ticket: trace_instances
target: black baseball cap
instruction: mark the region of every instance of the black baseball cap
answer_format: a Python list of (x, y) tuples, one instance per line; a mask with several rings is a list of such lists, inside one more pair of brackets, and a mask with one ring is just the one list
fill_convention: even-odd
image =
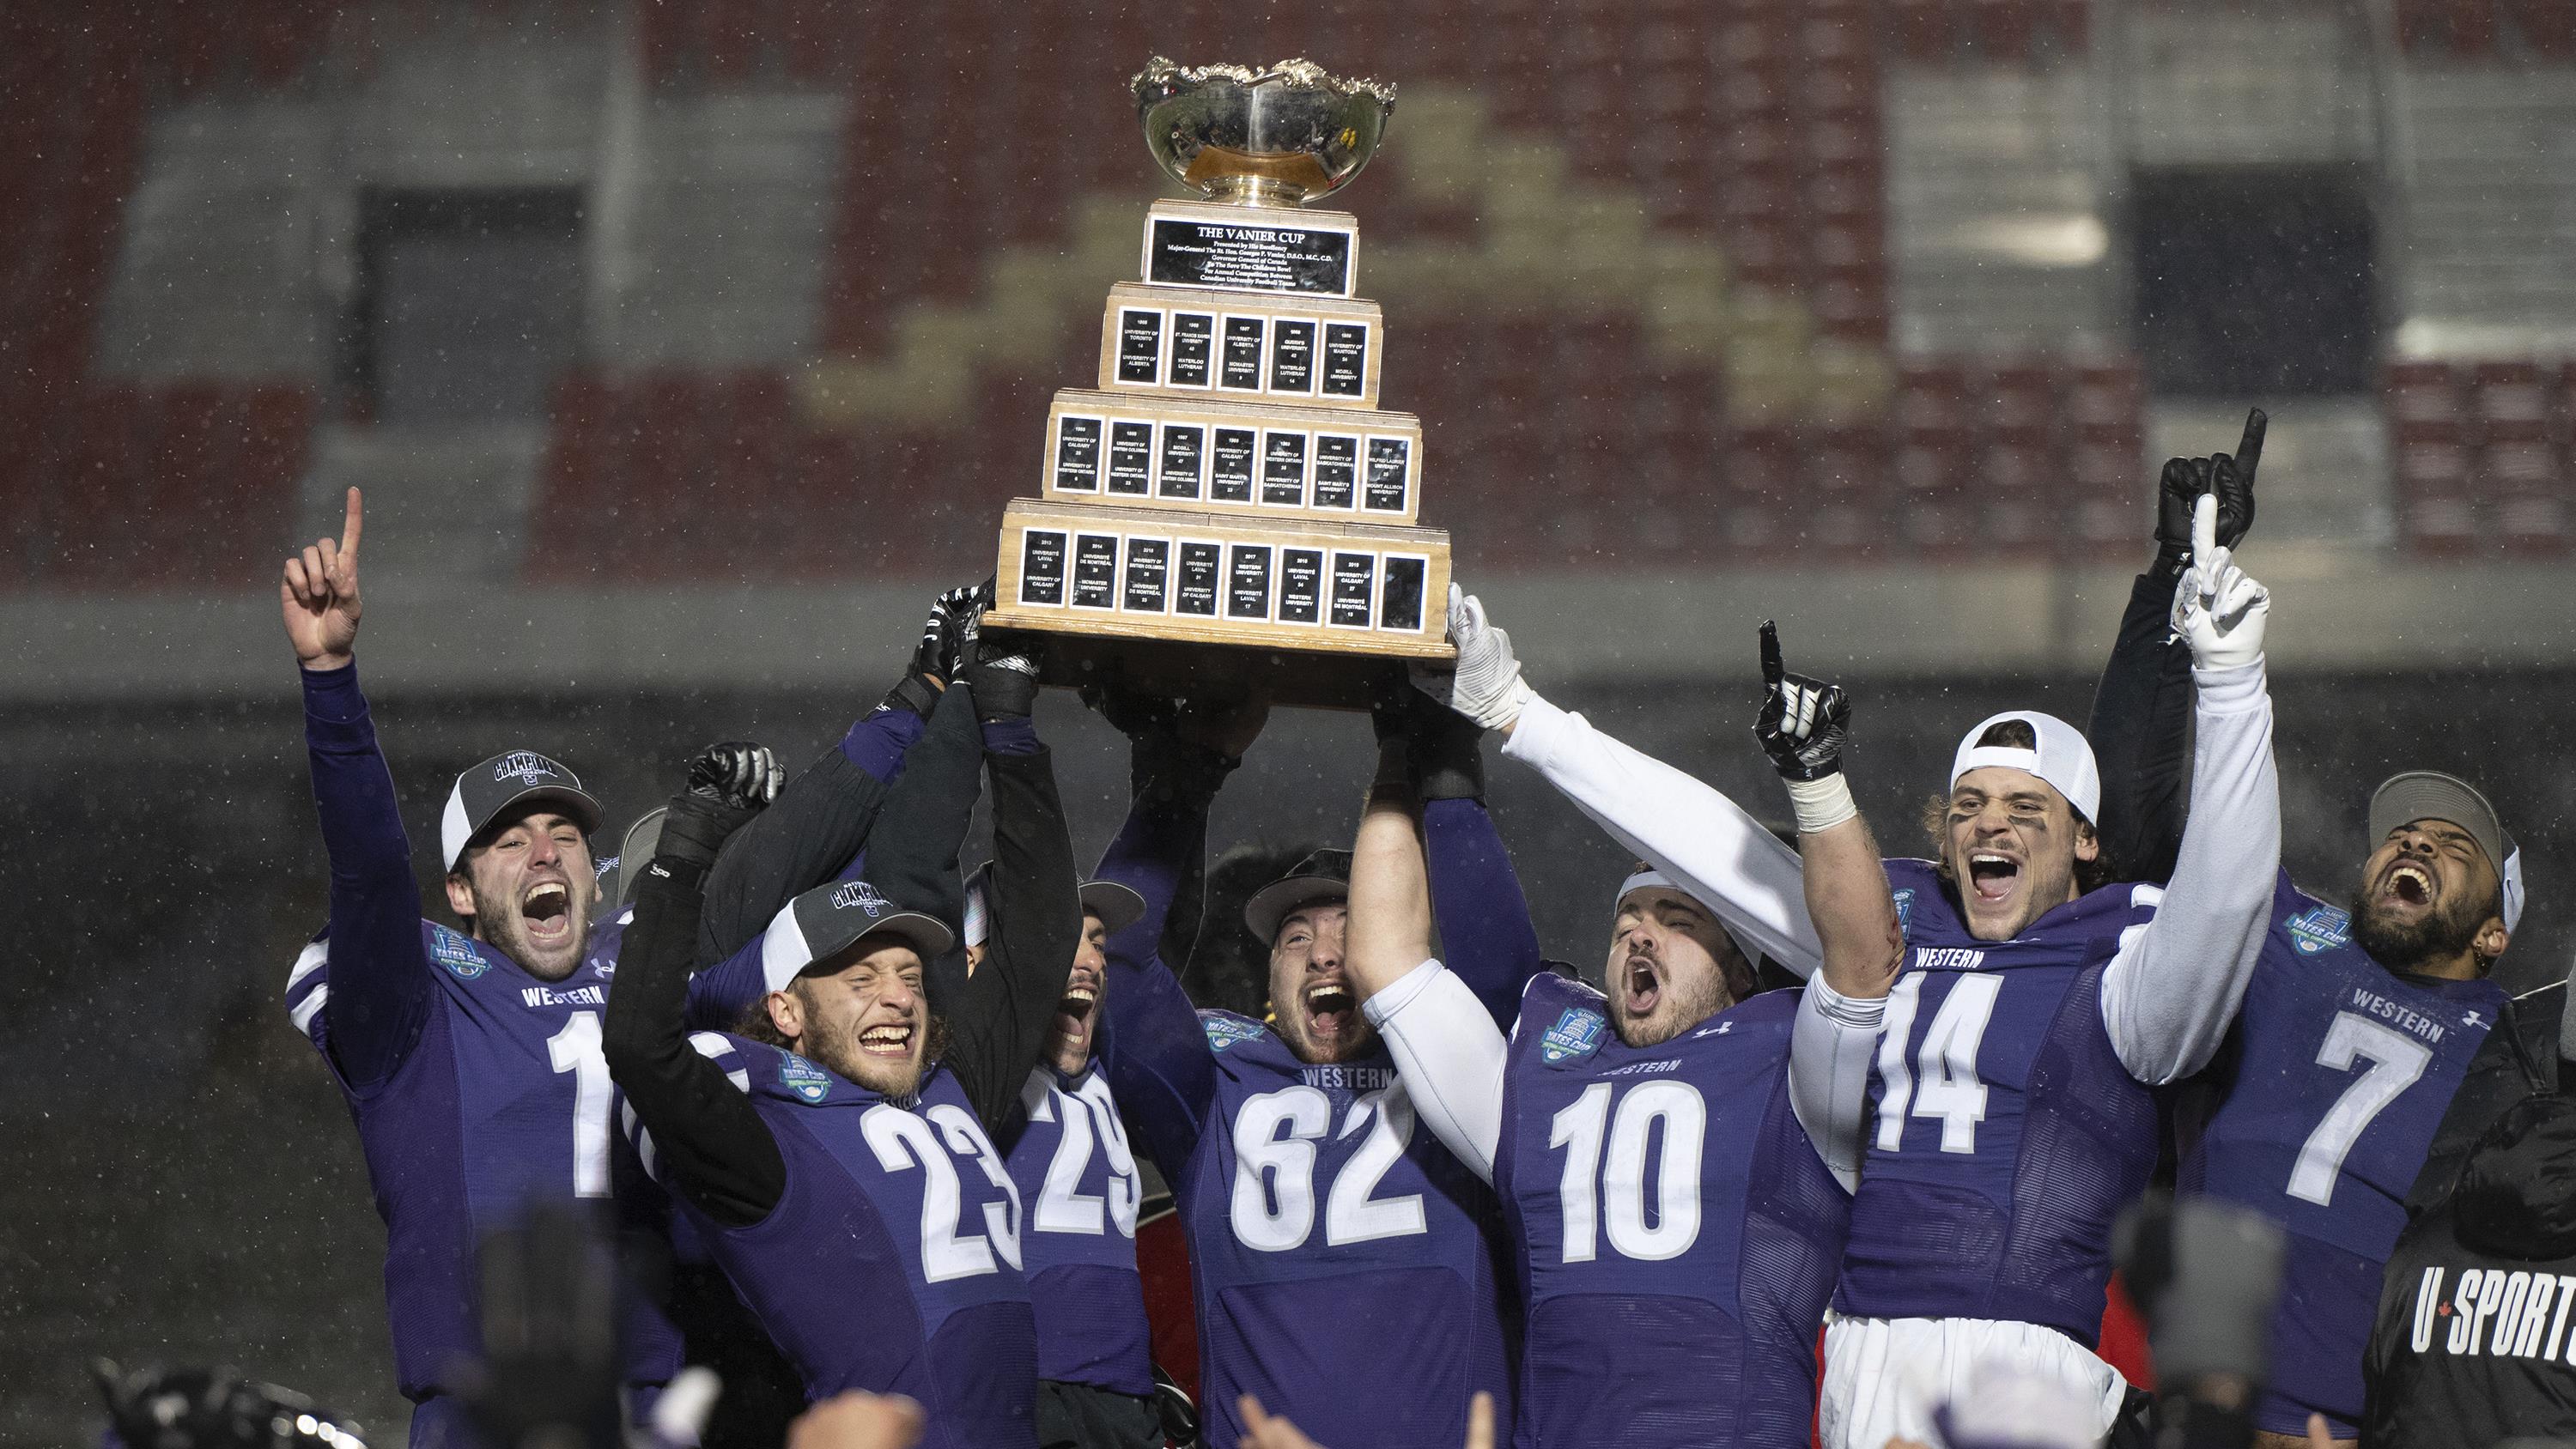
[(1298, 861), (1283, 875), (1254, 893), (1246, 902), (1243, 913), (1244, 924), (1264, 945), (1272, 944), (1284, 918), (1294, 911), (1319, 902), (1347, 900), (1353, 853), (1339, 849), (1319, 849)]
[(475, 837), (506, 812), (526, 802), (545, 800), (554, 803), (587, 834), (597, 829), (604, 814), (597, 800), (583, 788), (577, 775), (557, 761), (533, 751), (518, 750), (489, 758), (457, 775), (442, 813), (441, 834), (445, 868), (452, 872)]
[(763, 977), (768, 990), (783, 990), (799, 973), (869, 935), (886, 934), (911, 947), (925, 962), (953, 948), (955, 932), (931, 914), (900, 908), (864, 879), (827, 883), (800, 894), (778, 912), (764, 932), (761, 947)]

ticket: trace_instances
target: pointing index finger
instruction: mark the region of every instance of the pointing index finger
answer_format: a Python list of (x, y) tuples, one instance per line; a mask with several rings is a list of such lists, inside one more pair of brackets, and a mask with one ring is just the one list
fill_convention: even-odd
[(2268, 416), (2261, 408), (2251, 408), (2249, 412), (2238, 450), (2234, 456), (2238, 475), (2245, 485), (2250, 488), (2259, 462), (2268, 424)]
[(344, 557), (354, 560), (359, 548), (362, 525), (362, 500), (360, 488), (353, 486), (347, 490), (343, 532), (338, 547)]
[(2218, 503), (2214, 493), (2203, 493), (2194, 502), (2192, 563), (2206, 571), (2210, 566), (2217, 550), (2216, 532)]
[(1759, 629), (1761, 665), (1766, 686), (1777, 686), (1784, 680), (1785, 668), (1775, 622), (1766, 620)]

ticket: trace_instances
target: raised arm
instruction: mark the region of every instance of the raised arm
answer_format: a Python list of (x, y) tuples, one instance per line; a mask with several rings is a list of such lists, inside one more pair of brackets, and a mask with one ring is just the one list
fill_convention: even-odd
[(784, 1193), (787, 1171), (775, 1141), (748, 1095), (734, 1085), (722, 1067), (695, 1048), (682, 1021), (689, 966), (698, 940), (701, 889), (726, 837), (752, 813), (746, 802), (720, 798), (693, 766), (691, 790), (673, 799), (652, 862), (644, 866), (605, 1019), (603, 1055), (635, 1121), (651, 1137), (655, 1175), (717, 1221), (742, 1227), (762, 1221)]
[(2171, 876), (2183, 829), (2189, 715), (2192, 707), (2190, 649), (2171, 627), (2172, 601), (2189, 559), (2195, 499), (2206, 493), (2218, 497), (2217, 542), (2232, 551), (2250, 527), (2254, 512), (2253, 483), (2268, 419), (2260, 409), (2250, 410), (2238, 453), (2167, 460), (2159, 480), (2156, 558), (2148, 571), (2138, 576), (2111, 655), (2101, 675), (2086, 733), (2098, 763), (2102, 789), (2099, 830), (2104, 852), (2121, 879), (2162, 884)]
[(1412, 689), (1374, 711), (1383, 753), (1392, 743), (1403, 752), (1402, 778), (1409, 781), (1420, 806), (1421, 851), (1428, 865), (1431, 905), (1443, 957), (1500, 1028), (1509, 1028), (1528, 980), (1545, 968), (1540, 944), (1508, 852), (1485, 807), (1481, 726)]
[(1235, 711), (1179, 734), (1131, 701), (1105, 700), (1103, 712), (1130, 735), (1133, 795), (1129, 816), (1098, 862), (1094, 876), (1131, 886), (1147, 902), (1145, 915), (1109, 937), (1106, 950), (1108, 981), (1099, 1050), (1112, 1090), (1167, 1176), (1177, 1175), (1214, 1101), (1216, 1077), (1212, 1054), (1195, 1010), (1164, 953), (1185, 934), (1172, 928), (1172, 914), (1198, 911), (1198, 901), (1183, 898), (1203, 892), (1208, 813), (1214, 796), (1259, 727), (1264, 710)]
[(2104, 1025), (2123, 1064), (2141, 1081), (2165, 1084), (2197, 1071), (2215, 1052), (2238, 1008), (2262, 946), (2280, 858), (2281, 818), (2262, 646), (2269, 597), (2261, 585), (2242, 574), (2215, 540), (2216, 499), (2204, 496), (2197, 507), (2195, 561), (2178, 588), (2173, 621), (2192, 649), (2197, 694), (2190, 813), (2173, 876), (2152, 922), (2121, 947), (2105, 971), (2100, 999)]
[(1790, 1079), (1793, 1108), (1821, 1158), (1848, 1190), (1857, 1187), (1870, 1065), (1890, 988), (1903, 961), (1904, 941), (1882, 859), (1841, 771), (1840, 755), (1848, 736), (1851, 706), (1841, 686), (1786, 671), (1775, 626), (1767, 621), (1759, 632), (1765, 699), (1754, 726), (1755, 735), (1788, 787), (1800, 834), (1805, 900), (1822, 948), (1820, 968), (1807, 984), (1792, 1032)]
[(1408, 786), (1382, 782), (1372, 789), (1354, 845), (1345, 944), (1345, 965), (1363, 998), (1363, 1010), (1384, 1036), (1421, 1121), (1480, 1177), (1490, 1181), (1500, 1133), (1507, 1048), (1505, 1036), (1466, 982), (1433, 957), (1431, 890), (1413, 798)]
[(993, 793), (995, 864), (987, 956), (964, 986), (958, 1007), (946, 1013), (951, 1036), (948, 1063), (987, 1129), (1000, 1134), (1012, 1118), (1063, 997), (1083, 925), (1070, 839), (1049, 755), (1030, 722), (1037, 688), (1035, 661), (986, 645), (986, 658), (969, 672)]
[(1448, 628), (1460, 655), (1454, 676), (1417, 675), (1415, 680), (1466, 716), (1509, 735), (1503, 753), (1529, 764), (1623, 846), (1716, 910), (1737, 938), (1802, 977), (1813, 973), (1821, 951), (1805, 911), (1798, 857), (1760, 822), (1715, 789), (1597, 731), (1580, 715), (1557, 709), (1523, 682), (1506, 633), (1486, 622), (1481, 603), (1452, 585)]
[(329, 981), (317, 1014), (306, 1014), (305, 1024), (352, 1091), (366, 1092), (391, 1078), (418, 1039), (435, 991), (423, 949), (419, 892), (393, 785), (356, 677), (354, 643), (362, 610), (358, 565), (362, 523), (362, 494), (353, 487), (346, 494), (343, 535), (337, 541), (322, 538), (285, 562), (280, 588), (284, 627), (300, 668), (312, 786), (331, 875), (328, 935)]
[(721, 961), (758, 939), (777, 910), (803, 891), (838, 876), (855, 875), (858, 857), (913, 744), (921, 737), (947, 679), (953, 675), (963, 609), (970, 608), (973, 589), (950, 589), (935, 600), (917, 646), (904, 671), (876, 708), (852, 724), (839, 745), (821, 755), (778, 793), (774, 804), (734, 837), (708, 877), (698, 954), (701, 966)]

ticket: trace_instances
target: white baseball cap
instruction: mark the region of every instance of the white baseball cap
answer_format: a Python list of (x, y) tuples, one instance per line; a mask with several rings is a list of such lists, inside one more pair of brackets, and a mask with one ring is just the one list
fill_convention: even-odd
[[(1982, 767), (2007, 767), (2027, 771), (2056, 789), (2086, 821), (2099, 821), (2100, 783), (2097, 762), (2088, 741), (2072, 724), (2039, 711), (2006, 711), (1983, 720), (1964, 735), (1955, 755), (1948, 783), (1953, 789), (1964, 774)], [(2037, 748), (1977, 744), (1990, 728), (2005, 722), (2020, 722), (2032, 729)]]

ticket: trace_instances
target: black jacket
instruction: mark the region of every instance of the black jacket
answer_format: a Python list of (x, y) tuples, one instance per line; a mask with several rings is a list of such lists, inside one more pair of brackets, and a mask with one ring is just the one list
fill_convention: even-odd
[[(2428, 1165), (2416, 1188), (2421, 1205), (2389, 1260), (2366, 1366), (2368, 1397), (2361, 1435), (2366, 1446), (2461, 1446), (2478, 1449), (2512, 1438), (2576, 1438), (2576, 1220), (2576, 1099), (2558, 1087), (2570, 1078), (2552, 1054), (2535, 1058), (2526, 1035), (2544, 1034), (2533, 994), (2517, 1001), (2519, 1019), (2489, 1036), (2512, 1066), (2511, 1080), (2484, 1082), (2476, 1099), (2464, 1087), (2442, 1129), (2468, 1146)], [(2545, 1035), (2555, 1038), (2560, 1022), (2546, 1012)]]

